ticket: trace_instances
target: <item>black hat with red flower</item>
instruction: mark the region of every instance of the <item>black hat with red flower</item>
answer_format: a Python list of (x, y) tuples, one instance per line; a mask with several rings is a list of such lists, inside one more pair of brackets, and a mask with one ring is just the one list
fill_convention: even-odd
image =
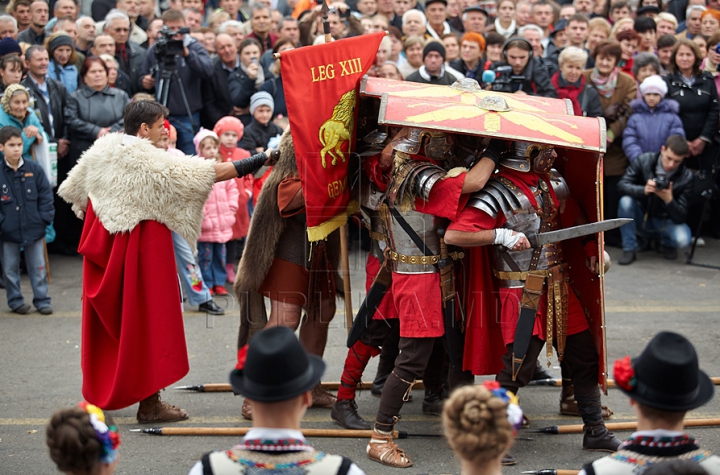
[(660, 410), (677, 412), (695, 409), (711, 400), (714, 394), (714, 385), (706, 373), (700, 370), (696, 351), (691, 342), (681, 335), (671, 332), (661, 332), (652, 339), (640, 356), (631, 360), (629, 356), (615, 361), (613, 373), (616, 384), (624, 393), (634, 400), (646, 406)]
[(251, 342), (238, 351), (238, 362), (235, 369), (230, 374), (230, 383), (235, 392), (255, 401), (262, 402), (276, 402), (288, 400), (314, 388), (320, 381), (327, 367), (320, 357), (306, 353), (291, 329), (281, 326), (264, 329), (255, 335)]

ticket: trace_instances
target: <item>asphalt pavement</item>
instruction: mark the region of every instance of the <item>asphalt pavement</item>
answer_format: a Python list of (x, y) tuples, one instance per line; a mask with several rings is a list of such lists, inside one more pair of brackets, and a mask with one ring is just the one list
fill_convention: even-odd
[[(23, 316), (12, 314), (4, 302), (0, 303), (0, 474), (56, 474), (44, 442), (45, 425), (55, 409), (76, 404), (81, 399), (80, 342), (81, 258), (52, 255), (50, 293), (55, 314), (45, 317), (36, 312)], [(609, 362), (626, 354), (637, 355), (656, 332), (667, 329), (683, 333), (693, 341), (699, 351), (701, 367), (712, 376), (720, 376), (718, 312), (720, 308), (720, 278), (717, 270), (685, 265), (683, 258), (669, 262), (654, 252), (640, 254), (637, 262), (627, 268), (614, 265), (606, 277), (606, 305)], [(206, 451), (230, 447), (237, 441), (236, 437), (158, 436), (130, 433), (128, 429), (140, 427), (135, 420), (136, 406), (111, 413), (121, 425), (122, 443), (117, 474), (185, 474)], [(224, 383), (235, 363), (238, 314), (234, 299), (217, 298), (217, 302), (228, 309), (226, 316), (209, 316), (186, 308), (185, 323), (191, 370), (178, 384)], [(367, 474), (459, 474), (460, 466), (443, 438), (414, 438), (398, 442), (416, 462), (410, 469), (392, 469), (367, 460), (365, 453), (366, 440), (315, 438), (309, 441), (321, 450), (351, 457)], [(520, 460), (518, 466), (505, 468), (505, 474), (518, 474), (522, 471), (551, 468), (576, 469), (601, 455), (581, 450), (581, 435), (556, 435), (536, 434), (522, 430), (511, 452)], [(187, 410), (192, 418), (173, 427), (219, 427), (250, 426), (240, 416), (241, 399), (229, 393), (190, 393), (167, 388), (162, 398)], [(559, 388), (535, 387), (522, 389), (519, 399), (534, 428), (558, 424), (580, 423), (579, 419), (557, 415)], [(325, 356), (329, 368), (323, 381), (339, 381), (345, 354), (345, 314), (339, 303)], [(421, 414), (422, 391), (415, 390), (415, 401), (404, 406), (398, 428), (416, 434), (441, 434), (440, 418)], [(628, 421), (634, 418), (626, 399), (617, 389), (602, 400), (616, 412), (611, 421)], [(356, 251), (351, 258), (354, 308), (359, 307), (364, 283), (363, 258)], [(720, 454), (720, 432), (716, 427), (692, 429), (701, 446)], [(337, 428), (326, 409), (309, 409), (302, 426), (310, 428)], [(698, 250), (695, 261), (720, 265), (720, 242), (708, 239), (707, 246)], [(366, 391), (358, 392), (359, 413), (369, 421), (373, 419), (379, 401)], [(720, 418), (720, 397), (688, 415), (692, 418)], [(370, 380), (374, 376), (376, 361), (372, 361), (363, 380)], [(31, 290), (26, 275), (23, 280), (24, 295), (31, 301)], [(610, 248), (610, 254), (616, 262), (621, 251)], [(559, 377), (557, 365), (550, 370)]]

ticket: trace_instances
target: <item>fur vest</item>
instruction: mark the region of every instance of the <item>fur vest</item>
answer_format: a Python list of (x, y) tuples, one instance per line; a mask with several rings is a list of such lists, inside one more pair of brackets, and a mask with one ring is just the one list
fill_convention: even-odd
[[(250, 225), (242, 257), (239, 264), (234, 285), (234, 290), (238, 299), (240, 311), (240, 325), (238, 341), (238, 348), (247, 344), (256, 332), (263, 329), (267, 321), (263, 297), (258, 291), (266, 277), (275, 257), (277, 244), (285, 228), (286, 220), (280, 216), (277, 199), (278, 186), (286, 178), (298, 175), (294, 146), (289, 129), (283, 133), (278, 149), (280, 157), (262, 187)], [(337, 269), (340, 256), (338, 234), (336, 230), (328, 239), (328, 256), (333, 269)], [(342, 287), (339, 276), (336, 271), (335, 276), (336, 288), (340, 294)]]
[(177, 159), (166, 151), (154, 147), (150, 141), (114, 132), (98, 139), (80, 158), (58, 190), (59, 196), (72, 205), (73, 210), (79, 218), (83, 219), (88, 203), (88, 199), (92, 201), (94, 211), (101, 223), (109, 233), (129, 232), (139, 223), (146, 220), (157, 221), (180, 235), (194, 248), (199, 235), (203, 219), (203, 208), (215, 181), (215, 162), (196, 157)]

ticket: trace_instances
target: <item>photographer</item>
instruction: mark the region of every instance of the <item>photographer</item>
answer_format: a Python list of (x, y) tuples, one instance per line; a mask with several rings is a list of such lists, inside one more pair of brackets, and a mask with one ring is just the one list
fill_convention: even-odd
[[(177, 148), (190, 155), (195, 153), (193, 140), (200, 122), (200, 111), (203, 107), (201, 88), (201, 80), (210, 78), (213, 73), (213, 63), (204, 47), (185, 32), (178, 31), (185, 26), (185, 20), (181, 11), (169, 10), (162, 15), (164, 33), (161, 29), (160, 39), (149, 50), (142, 67), (140, 83), (141, 88), (150, 93), (156, 93), (156, 86), (161, 76), (162, 71), (174, 67), (182, 84), (174, 78), (169, 79), (169, 92), (166, 106), (170, 112), (168, 119), (178, 132)], [(179, 45), (173, 41), (182, 41), (182, 53), (173, 54), (173, 49)], [(178, 32), (168, 39), (168, 33)], [(188, 111), (183, 98), (187, 99)], [(188, 112), (193, 117), (191, 122)]]
[(547, 69), (543, 67), (539, 60), (533, 56), (532, 46), (527, 39), (516, 37), (507, 41), (503, 48), (503, 61), (493, 64), (492, 70), (496, 72), (496, 78), (491, 89), (495, 91), (534, 95), (554, 98), (558, 97), (557, 92), (551, 83), (549, 74)]
[(619, 265), (628, 265), (635, 261), (638, 248), (636, 232), (645, 238), (659, 238), (665, 259), (677, 258), (677, 249), (687, 247), (690, 243), (692, 232), (685, 222), (693, 189), (693, 173), (682, 163), (689, 152), (689, 147), (684, 137), (672, 134), (667, 140), (660, 153), (647, 152), (640, 155), (632, 162), (618, 184), (618, 191), (623, 195), (619, 203), (618, 218), (633, 218), (634, 222), (626, 224), (620, 229), (622, 240), (623, 255), (619, 261)]

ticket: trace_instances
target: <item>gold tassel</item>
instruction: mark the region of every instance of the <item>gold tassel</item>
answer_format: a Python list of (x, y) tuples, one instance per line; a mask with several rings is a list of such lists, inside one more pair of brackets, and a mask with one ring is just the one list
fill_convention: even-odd
[(552, 285), (553, 279), (552, 271), (548, 276), (547, 283), (546, 330), (546, 352), (548, 369), (550, 367), (553, 354), (553, 322), (554, 318), (553, 313), (553, 292), (554, 286)]

